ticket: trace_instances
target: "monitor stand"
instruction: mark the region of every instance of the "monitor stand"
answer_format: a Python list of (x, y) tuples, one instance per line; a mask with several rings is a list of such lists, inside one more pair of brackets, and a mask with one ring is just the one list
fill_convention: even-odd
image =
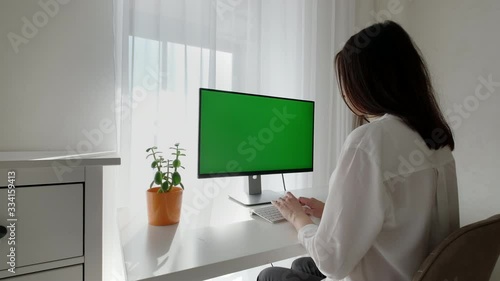
[(261, 176), (259, 175), (248, 176), (249, 183), (248, 181), (248, 188), (243, 192), (236, 192), (229, 195), (231, 199), (243, 205), (248, 206), (267, 204), (271, 203), (272, 200), (275, 200), (284, 195), (283, 193), (266, 190), (262, 191), (261, 184)]

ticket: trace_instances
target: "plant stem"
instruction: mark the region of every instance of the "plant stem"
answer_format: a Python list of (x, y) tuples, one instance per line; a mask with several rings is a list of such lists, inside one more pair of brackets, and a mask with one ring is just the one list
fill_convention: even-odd
[[(151, 150), (153, 155), (154, 161), (157, 161), (156, 167), (158, 171), (159, 172), (161, 173), (162, 164), (160, 160), (159, 162), (158, 159), (156, 157), (156, 153), (153, 148)], [(158, 193), (162, 193), (163, 192), (162, 188), (163, 178), (162, 176), (160, 184), (158, 191)]]

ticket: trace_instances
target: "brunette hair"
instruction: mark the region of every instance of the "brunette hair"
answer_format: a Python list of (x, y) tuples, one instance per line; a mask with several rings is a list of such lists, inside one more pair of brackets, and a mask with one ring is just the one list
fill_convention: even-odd
[(437, 103), (429, 72), (421, 53), (405, 30), (398, 24), (392, 21), (385, 21), (366, 28), (351, 37), (340, 52), (335, 57), (335, 65), (339, 86), (345, 99), (346, 97), (356, 110), (365, 114), (378, 116), (388, 113), (401, 118), (409, 127), (418, 132), (429, 148), (435, 150), (447, 146), (454, 150), (454, 141), (452, 132), (443, 115)]

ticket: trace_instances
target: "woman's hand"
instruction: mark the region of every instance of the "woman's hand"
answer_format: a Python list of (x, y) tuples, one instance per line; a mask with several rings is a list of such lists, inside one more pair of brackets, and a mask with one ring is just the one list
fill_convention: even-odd
[(305, 213), (309, 215), (311, 215), (318, 218), (321, 218), (323, 213), (324, 207), (324, 203), (314, 198), (310, 198), (300, 197), (299, 200), (300, 204), (307, 207), (306, 209), (305, 207)]
[(291, 223), (292, 223), (297, 230), (308, 224), (312, 224), (313, 222), (306, 213), (304, 209), (298, 199), (291, 193), (287, 192), (285, 196), (282, 197), (275, 201), (272, 201), (272, 203), (281, 213), (284, 218)]

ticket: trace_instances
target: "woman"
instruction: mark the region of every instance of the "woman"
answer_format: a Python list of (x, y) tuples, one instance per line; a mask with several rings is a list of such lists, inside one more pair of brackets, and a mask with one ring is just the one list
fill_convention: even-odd
[[(290, 269), (274, 267), (261, 271), (258, 281), (296, 280), (409, 281), (430, 251), (451, 232), (459, 227), (457, 185), (454, 159), (451, 152), (455, 148), (452, 133), (437, 104), (427, 68), (419, 52), (409, 36), (399, 25), (391, 21), (373, 25), (352, 36), (334, 59), (340, 88), (346, 104), (356, 115), (364, 117), (369, 123), (354, 130), (344, 144), (337, 166), (330, 180), (330, 192), (325, 204), (315, 199), (295, 198), (291, 192), (273, 203), (298, 231), (298, 238), (311, 257), (297, 259)], [(314, 225), (308, 214), (322, 218), (319, 225)]]

